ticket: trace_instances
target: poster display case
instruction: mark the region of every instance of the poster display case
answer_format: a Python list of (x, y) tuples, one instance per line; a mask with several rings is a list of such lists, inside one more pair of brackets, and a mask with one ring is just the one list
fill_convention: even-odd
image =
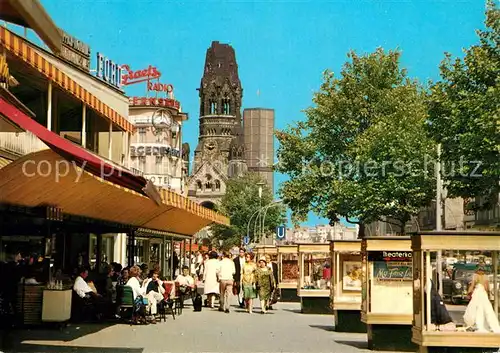
[[(413, 264), (413, 318), (412, 341), (419, 346), (419, 353), (444, 352), (456, 353), (461, 352), (498, 352), (500, 345), (499, 305), (500, 283), (499, 259), (500, 247), (500, 232), (471, 232), (447, 231), (445, 232), (421, 232), (412, 236)], [(446, 303), (441, 298), (438, 291), (439, 285), (439, 276), (436, 272), (436, 261), (439, 250), (443, 254), (453, 252), (454, 256), (463, 259), (453, 264), (463, 275), (447, 279), (442, 273), (443, 295), (448, 289), (448, 281), (453, 292), (461, 292), (465, 295), (461, 302)]]
[(277, 247), (278, 257), (279, 283), (281, 301), (294, 302), (300, 301), (300, 299), (297, 295), (297, 288), (299, 276), (299, 270), (298, 245), (280, 245)]
[[(416, 347), (411, 341), (412, 316), (413, 310), (412, 292), (413, 288), (411, 240), (409, 236), (379, 236), (377, 237), (364, 237), (361, 244), (362, 269), (361, 312), (361, 321), (367, 325), (368, 345), (371, 350), (415, 351)], [(391, 337), (390, 341), (386, 337)]]
[(298, 244), (299, 262), (299, 280), (297, 288), (297, 293), (300, 298), (301, 304), (301, 310), (303, 313), (332, 314), (330, 303), (331, 271), (332, 271), (330, 249), (329, 243), (321, 244), (315, 244)]
[(330, 299), (335, 321), (335, 330), (339, 332), (366, 332), (366, 325), (361, 320), (361, 307), (362, 273), (361, 240), (336, 240), (330, 242), (330, 250), (332, 267), (333, 269), (332, 274)]

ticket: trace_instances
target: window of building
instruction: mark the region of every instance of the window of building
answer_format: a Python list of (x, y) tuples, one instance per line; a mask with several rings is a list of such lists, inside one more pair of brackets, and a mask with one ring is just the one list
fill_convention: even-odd
[(202, 182), (199, 180), (196, 181), (197, 189), (199, 191), (203, 190), (202, 189)]
[(146, 132), (147, 132), (146, 128), (138, 128), (138, 142), (141, 143), (145, 143), (146, 141)]
[(226, 98), (227, 99), (223, 99), (222, 104), (223, 104), (222, 109), (223, 107), (223, 114), (228, 115), (230, 114), (230, 99)]
[(142, 156), (138, 157), (138, 169), (143, 172), (145, 173), (146, 171), (146, 158), (145, 156)]
[(163, 174), (163, 169), (164, 171), (163, 164), (163, 157), (161, 156), (156, 156), (155, 163), (156, 161), (155, 169), (157, 174)]
[(221, 185), (219, 180), (215, 180), (215, 189), (218, 191), (220, 191)]

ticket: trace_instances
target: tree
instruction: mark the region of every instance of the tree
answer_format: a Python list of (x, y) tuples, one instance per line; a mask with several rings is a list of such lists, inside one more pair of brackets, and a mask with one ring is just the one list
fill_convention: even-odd
[(416, 81), (410, 80), (399, 66), (400, 53), (396, 51), (385, 52), (381, 48), (370, 54), (359, 57), (354, 51), (348, 54), (349, 61), (343, 67), (340, 78), (336, 78), (332, 72), (326, 70), (320, 91), (314, 94), (312, 107), (305, 110), (306, 120), (277, 133), (279, 142), (277, 170), (289, 175), (290, 179), (282, 184), (280, 193), (285, 202), (292, 210), (295, 220), (304, 220), (310, 210), (334, 222), (343, 217), (352, 223), (360, 223), (360, 237), (364, 232), (364, 225), (376, 221), (390, 221), (399, 226), (402, 233), (408, 220), (431, 202), (434, 194), (435, 180), (433, 160), (434, 149), (432, 140), (426, 136), (424, 123), (427, 117), (424, 92)]
[(485, 20), (486, 29), (477, 31), (480, 42), (463, 51), (465, 55), (463, 59), (453, 59), (448, 52), (440, 66), (441, 81), (434, 84), (431, 88), (428, 128), (434, 138), (442, 144), (442, 159), (444, 167), (443, 180), (451, 197), (484, 197), (484, 202), (480, 208), (491, 208), (496, 202), (500, 189), (500, 36), (500, 11), (493, 1), (488, 1)]
[[(256, 231), (255, 224), (260, 208), (273, 203), (273, 195), (271, 190), (260, 176), (254, 173), (247, 173), (240, 177), (230, 179), (226, 186), (226, 193), (218, 206), (218, 211), (230, 218), (230, 227), (216, 224), (211, 226), (212, 237), (215, 242), (223, 239), (225, 249), (234, 246), (239, 246), (243, 237), (247, 235), (247, 228), (250, 220), (250, 237), (252, 241), (258, 240), (260, 235)], [(285, 216), (284, 209), (280, 204), (276, 206), (269, 207), (265, 218), (264, 233), (274, 232), (275, 228), (281, 224)], [(259, 184), (262, 184), (262, 199), (259, 198)]]

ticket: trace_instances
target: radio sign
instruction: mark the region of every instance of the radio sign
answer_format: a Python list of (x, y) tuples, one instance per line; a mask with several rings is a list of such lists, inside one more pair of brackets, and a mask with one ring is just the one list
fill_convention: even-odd
[(120, 66), (107, 58), (100, 53), (97, 53), (97, 65), (96, 76), (102, 80), (113, 86), (118, 89), (122, 88), (121, 87), (121, 76), (122, 70)]
[(60, 56), (71, 63), (88, 72), (90, 71), (90, 47), (83, 42), (70, 35), (60, 28), (59, 31), (62, 37), (62, 44)]

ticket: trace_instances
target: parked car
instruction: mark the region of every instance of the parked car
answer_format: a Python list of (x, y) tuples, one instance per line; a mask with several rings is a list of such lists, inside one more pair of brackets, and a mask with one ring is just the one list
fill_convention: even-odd
[[(467, 303), (470, 299), (468, 296), (468, 290), (477, 266), (475, 263), (456, 263), (452, 270), (451, 277), (443, 278), (443, 300), (450, 300), (452, 304)], [(491, 266), (486, 266), (486, 270), (487, 274), (491, 273)], [(490, 283), (490, 287), (492, 287), (493, 283)]]

